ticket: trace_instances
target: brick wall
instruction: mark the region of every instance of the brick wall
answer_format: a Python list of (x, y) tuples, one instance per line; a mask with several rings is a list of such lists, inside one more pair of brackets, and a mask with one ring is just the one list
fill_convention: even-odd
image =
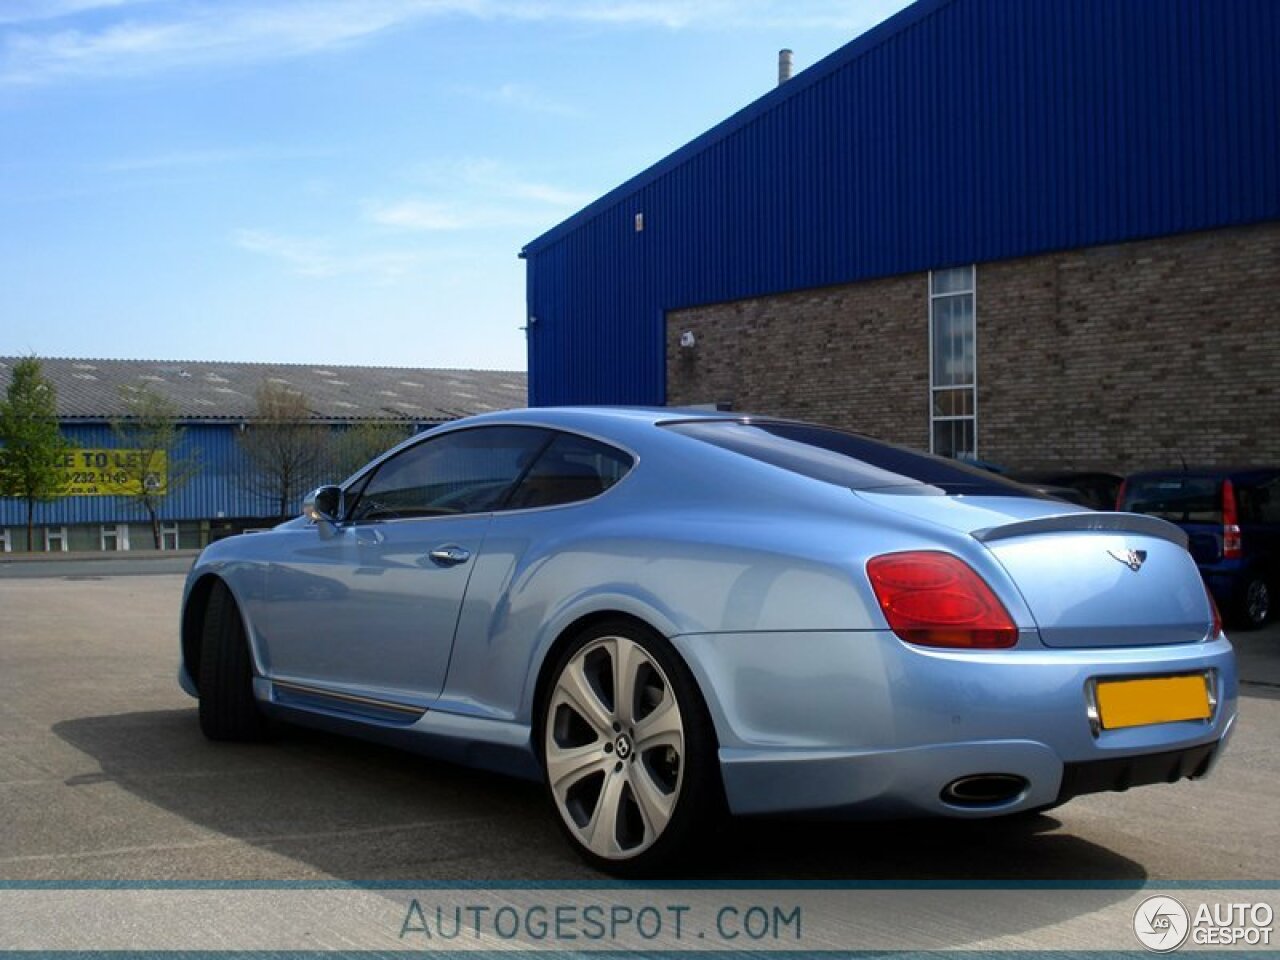
[[(1019, 468), (1055, 465), (1128, 471), (1177, 463), (1280, 462), (1280, 221), (1257, 225), (978, 265), (978, 452), (985, 459)], [(928, 448), (928, 338), (926, 273), (669, 312), (667, 319), (668, 404), (732, 402), (734, 409), (801, 418), (857, 429), (896, 442)], [(680, 334), (688, 329), (698, 340), (693, 350), (679, 348)]]
[[(928, 279), (925, 273), (841, 287), (831, 287), (672, 312), (667, 317), (667, 404), (731, 402), (734, 409), (799, 418), (847, 427), (887, 439), (928, 447)], [(694, 332), (697, 342), (693, 350), (679, 347), (679, 337), (686, 330)]]

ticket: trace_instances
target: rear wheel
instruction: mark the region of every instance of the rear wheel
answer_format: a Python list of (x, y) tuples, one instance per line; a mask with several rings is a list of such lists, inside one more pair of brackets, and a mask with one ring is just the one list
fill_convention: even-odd
[(1258, 574), (1250, 578), (1241, 591), (1237, 607), (1237, 620), (1240, 626), (1246, 629), (1256, 629), (1265, 625), (1271, 617), (1273, 601), (1272, 591), (1266, 579)]
[(704, 704), (687, 669), (667, 640), (630, 622), (620, 621), (597, 625), (571, 642), (555, 667), (540, 720), (539, 735), (548, 792), (561, 827), (579, 854), (594, 867), (622, 876), (650, 876), (686, 851), (713, 810), (719, 787), (715, 739)]
[(243, 624), (237, 604), (225, 583), (218, 581), (211, 589), (204, 614), (198, 684), (200, 725), (205, 736), (213, 740), (241, 741), (262, 739), (266, 732), (266, 725), (253, 694), (253, 665)]

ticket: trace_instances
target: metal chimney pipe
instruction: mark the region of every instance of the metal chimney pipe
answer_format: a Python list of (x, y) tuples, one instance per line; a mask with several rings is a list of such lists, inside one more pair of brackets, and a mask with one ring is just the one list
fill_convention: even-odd
[(778, 58), (778, 85), (780, 86), (791, 78), (793, 67), (793, 51), (785, 48), (779, 51)]

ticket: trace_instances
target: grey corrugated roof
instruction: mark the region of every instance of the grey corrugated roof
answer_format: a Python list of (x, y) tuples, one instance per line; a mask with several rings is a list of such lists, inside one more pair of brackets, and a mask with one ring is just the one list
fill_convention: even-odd
[[(254, 394), (265, 381), (301, 391), (308, 398), (313, 418), (325, 420), (395, 419), (434, 423), (477, 413), (526, 406), (528, 381), (524, 372), (291, 364), (55, 358), (40, 358), (43, 372), (56, 388), (59, 417), (66, 419), (107, 419), (129, 414), (121, 394), (125, 387), (150, 387), (173, 402), (183, 419), (219, 420), (252, 418), (255, 408)], [(0, 392), (8, 387), (17, 357), (0, 357)]]

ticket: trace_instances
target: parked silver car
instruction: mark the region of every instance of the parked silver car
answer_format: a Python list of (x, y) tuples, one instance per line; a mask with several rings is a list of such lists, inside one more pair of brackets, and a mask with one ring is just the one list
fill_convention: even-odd
[(983, 471), (822, 426), (734, 415), (596, 408), (522, 410), (461, 420), (406, 441), (339, 486), (317, 490), (302, 517), (267, 533), (219, 541), (202, 552), (187, 581), (181, 628), (181, 685), (199, 699), (201, 727), (213, 739), (257, 738), (269, 716), (346, 732), (541, 781), (567, 837), (590, 864), (625, 875), (661, 870), (724, 804), (731, 813), (813, 812), (832, 815), (985, 817), (1052, 806), (1081, 793), (1205, 775), (1221, 751), (1237, 714), (1234, 657), (1178, 528), (1157, 518), (1090, 511), (1044, 498)]

